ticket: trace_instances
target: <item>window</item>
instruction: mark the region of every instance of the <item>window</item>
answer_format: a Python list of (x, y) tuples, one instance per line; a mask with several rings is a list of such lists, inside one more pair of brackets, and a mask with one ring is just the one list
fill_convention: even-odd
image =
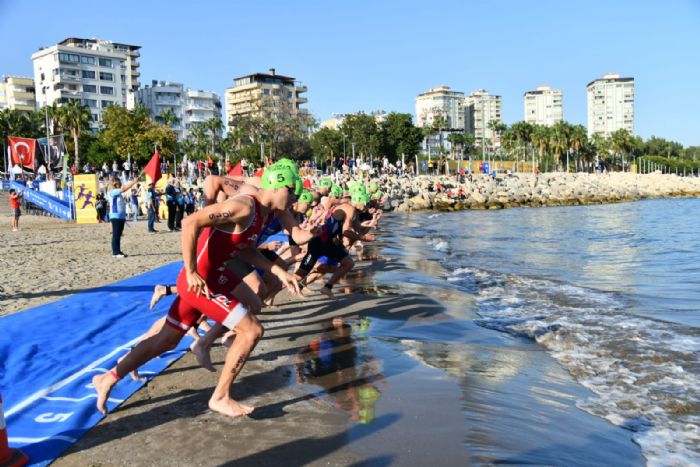
[(106, 108), (111, 106), (114, 105), (114, 102), (109, 100), (105, 100), (101, 101), (102, 108)]
[(105, 86), (100, 86), (100, 93), (103, 94), (108, 95), (112, 95), (114, 94), (114, 90), (113, 87)]
[(94, 65), (95, 63), (95, 59), (94, 57), (86, 56), (81, 56), (81, 63), (85, 64)]
[(97, 122), (99, 121), (99, 117), (98, 114), (91, 114), (91, 119), (93, 122)]
[(82, 78), (87, 79), (95, 79), (96, 74), (95, 71), (82, 70)]
[(97, 106), (97, 100), (91, 99), (83, 99), (83, 104), (91, 108), (96, 108)]
[(100, 80), (107, 81), (113, 81), (113, 74), (104, 72), (100, 72), (99, 76), (100, 78)]
[[(53, 75), (56, 76), (59, 74), (59, 69), (57, 68), (55, 69), (53, 69)], [(43, 74), (42, 76), (42, 81), (43, 79)]]
[(264, 89), (263, 91), (264, 95), (269, 95), (269, 91), (271, 90), (268, 89)]
[(83, 84), (83, 92), (94, 93), (96, 93), (97, 92), (96, 85)]
[(112, 67), (112, 60), (110, 59), (100, 58), (99, 61), (99, 65), (105, 67)]
[(80, 61), (80, 56), (75, 54), (61, 53), (59, 53), (59, 61), (63, 62), (74, 63), (79, 63)]

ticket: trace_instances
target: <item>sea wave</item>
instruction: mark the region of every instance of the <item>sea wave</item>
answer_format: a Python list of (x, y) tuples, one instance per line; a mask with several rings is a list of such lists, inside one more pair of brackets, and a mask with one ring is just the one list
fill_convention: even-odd
[(463, 287), (477, 298), (479, 321), (481, 326), (536, 340), (581, 384), (595, 394), (591, 397), (577, 402), (579, 408), (633, 432), (633, 439), (640, 447), (649, 465), (700, 465), (700, 363), (697, 356), (700, 346), (700, 329), (627, 313), (624, 301), (614, 294), (546, 279), (496, 273), (477, 268), (456, 268), (444, 278), (452, 284)]

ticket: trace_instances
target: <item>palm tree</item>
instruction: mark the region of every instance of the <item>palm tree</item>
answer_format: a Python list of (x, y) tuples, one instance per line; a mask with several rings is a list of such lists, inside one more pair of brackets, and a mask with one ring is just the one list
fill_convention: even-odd
[(494, 141), (500, 141), (503, 134), (507, 129), (507, 125), (497, 120), (490, 120), (487, 125), (489, 129), (493, 132), (494, 136)]
[(621, 167), (624, 172), (625, 164), (624, 155), (630, 151), (633, 147), (633, 139), (629, 132), (625, 129), (619, 129), (610, 135), (610, 147), (614, 153), (618, 154), (621, 158)]
[(164, 125), (169, 128), (178, 123), (179, 123), (179, 119), (171, 108), (167, 108), (161, 112), (160, 115), (156, 116), (156, 120), (160, 123)]
[(570, 132), (570, 140), (571, 148), (575, 151), (576, 155), (576, 171), (580, 170), (579, 169), (579, 158), (581, 150), (586, 143), (587, 137), (586, 128), (582, 125), (578, 124), (571, 127)]
[(192, 126), (190, 130), (191, 137), (194, 139), (193, 151), (200, 155), (206, 152), (206, 144), (204, 141), (206, 138), (206, 129), (203, 123), (199, 123)]
[(543, 158), (545, 154), (548, 150), (550, 145), (550, 128), (544, 125), (534, 125), (531, 137), (532, 142), (535, 148), (537, 148), (538, 154), (538, 165)]
[(561, 157), (564, 152), (568, 150), (569, 146), (569, 139), (568, 132), (569, 134), (568, 124), (564, 120), (556, 123), (551, 127), (550, 140), (551, 148), (558, 163), (561, 163)]
[(61, 117), (61, 125), (64, 129), (69, 131), (73, 139), (74, 147), (74, 166), (80, 167), (79, 150), (79, 138), (82, 131), (88, 128), (90, 117), (90, 112), (88, 107), (82, 104), (77, 100), (72, 100), (62, 106)]
[(216, 139), (218, 135), (224, 129), (223, 122), (218, 118), (212, 118), (208, 120), (204, 123), (204, 128), (210, 132), (211, 140), (211, 154), (213, 155), (215, 152), (215, 147)]

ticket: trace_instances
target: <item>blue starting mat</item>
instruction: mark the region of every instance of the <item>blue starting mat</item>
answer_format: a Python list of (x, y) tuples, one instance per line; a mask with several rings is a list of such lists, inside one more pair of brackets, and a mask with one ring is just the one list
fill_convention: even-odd
[[(20, 449), (30, 457), (30, 465), (47, 465), (81, 437), (104, 417), (95, 409), (96, 394), (91, 384), (92, 377), (109, 369), (136, 344), (155, 321), (166, 313), (175, 296), (164, 297), (153, 312), (148, 308), (155, 284), (174, 284), (182, 263), (176, 262), (118, 283), (84, 291), (58, 301), (33, 308), (0, 319), (0, 386), (10, 445)], [(192, 339), (185, 337), (176, 349), (147, 363), (138, 371), (150, 380), (186, 353)], [(111, 412), (146, 383), (125, 376), (113, 389), (107, 405)]]

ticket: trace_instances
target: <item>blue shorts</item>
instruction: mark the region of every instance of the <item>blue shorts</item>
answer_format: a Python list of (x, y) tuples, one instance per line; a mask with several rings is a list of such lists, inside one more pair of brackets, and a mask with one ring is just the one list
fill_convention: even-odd
[(331, 259), (325, 256), (321, 256), (318, 260), (317, 262), (321, 264), (324, 264), (330, 266), (336, 266), (338, 265), (338, 261), (333, 259)]

